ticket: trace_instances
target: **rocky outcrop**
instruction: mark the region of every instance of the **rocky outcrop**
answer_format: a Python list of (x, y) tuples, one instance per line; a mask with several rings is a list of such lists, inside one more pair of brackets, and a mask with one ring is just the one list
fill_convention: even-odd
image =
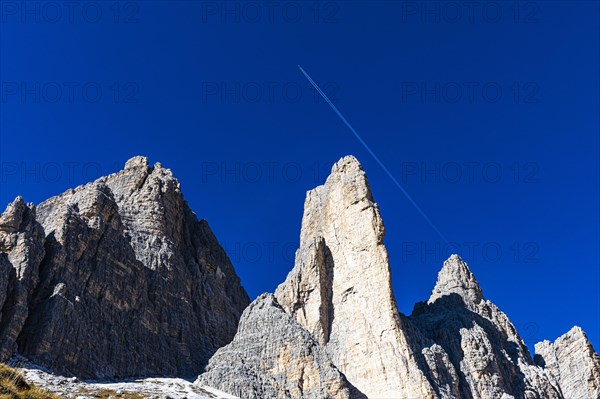
[[(45, 201), (37, 207), (37, 222), (27, 222), (37, 228), (35, 235), (40, 240), (20, 246), (28, 250), (19, 258), (13, 248), (3, 244), (2, 250), (16, 270), (29, 270), (21, 285), (9, 282), (9, 294), (27, 304), (23, 328), (5, 328), (3, 311), (2, 335), (15, 334), (19, 353), (56, 372), (90, 378), (107, 378), (144, 375), (191, 376), (201, 370), (215, 351), (233, 338), (239, 317), (249, 300), (229, 260), (205, 221), (198, 221), (184, 200), (177, 180), (159, 164), (150, 168), (146, 158), (137, 157), (128, 161), (124, 170)], [(16, 234), (16, 222), (2, 222), (10, 227), (11, 235), (34, 236), (24, 221)], [(10, 206), (1, 220), (20, 220)], [(34, 220), (33, 210), (25, 210), (26, 220)], [(10, 292), (29, 292), (16, 297)]]
[(559, 383), (564, 397), (570, 399), (600, 399), (600, 359), (582, 329), (576, 326), (552, 343), (548, 340), (535, 344), (535, 357), (536, 363), (545, 368)]
[(334, 399), (359, 398), (344, 377), (331, 363), (327, 355), (312, 335), (303, 328), (283, 310), (272, 294), (262, 294), (245, 311), (240, 321), (238, 331), (233, 341), (215, 354), (204, 372), (195, 383), (211, 386), (234, 395), (249, 399), (290, 399), (297, 398), (314, 399), (329, 398)]
[(526, 346), (509, 320), (493, 303), (484, 299), (481, 288), (465, 262), (458, 255), (453, 255), (447, 260), (439, 273), (436, 285), (428, 301), (417, 304), (410, 318), (423, 334), (442, 347), (448, 355), (450, 361), (458, 372), (460, 391), (460, 397), (469, 398), (528, 398), (562, 398), (561, 391), (553, 377), (544, 370), (535, 365)]
[(274, 293), (279, 302), (291, 316), (315, 336), (321, 346), (325, 346), (329, 341), (333, 316), (332, 292), (333, 269), (333, 259), (323, 237), (318, 237), (307, 243), (306, 247), (297, 251), (294, 270), (289, 274), (285, 284), (280, 285)]
[(39, 279), (39, 265), (45, 253), (44, 246), (44, 232), (42, 227), (35, 219), (35, 207), (31, 204), (27, 205), (22, 198), (18, 197), (13, 203), (9, 204), (6, 210), (0, 217), (0, 310), (0, 360), (9, 358), (15, 351), (17, 337), (21, 330), (29, 313), (29, 303)]
[(388, 254), (383, 242), (385, 231), (378, 207), (374, 201), (364, 171), (356, 158), (348, 156), (335, 163), (325, 184), (307, 193), (296, 265), (275, 294), (282, 306), (305, 328), (317, 337), (338, 369), (343, 372), (349, 381), (368, 397), (435, 397), (435, 391), (418, 365), (417, 355), (409, 344), (392, 292)]
[(427, 302), (429, 305), (441, 298), (454, 294), (458, 295), (468, 307), (475, 309), (484, 299), (482, 291), (477, 281), (465, 262), (457, 255), (453, 255), (445, 261), (443, 266), (439, 273), (435, 286)]

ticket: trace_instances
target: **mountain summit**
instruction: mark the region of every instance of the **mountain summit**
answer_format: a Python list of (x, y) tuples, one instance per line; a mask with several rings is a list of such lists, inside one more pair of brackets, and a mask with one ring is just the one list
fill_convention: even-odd
[(144, 376), (198, 376), (195, 386), (204, 393), (219, 390), (246, 399), (360, 399), (373, 398), (474, 399), (600, 399), (600, 359), (584, 333), (578, 326), (556, 340), (540, 342), (533, 357), (507, 315), (485, 297), (468, 265), (456, 254), (445, 260), (429, 299), (416, 304), (410, 316), (399, 313), (393, 291), (383, 222), (363, 168), (354, 156), (345, 157), (337, 161), (325, 183), (307, 192), (294, 268), (272, 294), (264, 293), (251, 303), (231, 263), (205, 220), (198, 220), (183, 198), (179, 183), (169, 170), (140, 156), (128, 161), (123, 170), (34, 205), (18, 197), (0, 217), (0, 358), (5, 361), (17, 354), (57, 374), (99, 379)]
[(460, 296), (466, 303), (477, 304), (483, 299), (482, 291), (477, 281), (465, 262), (456, 254), (452, 254), (444, 263), (443, 268), (439, 271), (437, 282), (427, 303), (432, 303), (441, 297), (456, 294)]
[(71, 190), (35, 206), (26, 204), (19, 197), (9, 206), (0, 219), (0, 266), (3, 271), (0, 282), (2, 322), (0, 326), (2, 356), (5, 361), (16, 352), (55, 372), (89, 378), (107, 378), (152, 375), (192, 375), (200, 370), (216, 350), (230, 341), (236, 331), (238, 319), (249, 301), (227, 256), (204, 220), (198, 220), (183, 198), (179, 184), (170, 171), (157, 164), (151, 167), (146, 157), (134, 157), (126, 163), (124, 170)]
[[(276, 316), (265, 317), (265, 312), (247, 311), (242, 325), (263, 326), (251, 331), (241, 325), (232, 344), (218, 350), (197, 381), (248, 399), (279, 398), (344, 398), (543, 399), (599, 398), (594, 384), (581, 388), (587, 397), (572, 388), (573, 382), (595, 377), (600, 371), (593, 349), (581, 343), (577, 351), (544, 350), (545, 356), (570, 365), (567, 353), (574, 352), (577, 364), (586, 365), (577, 376), (554, 365), (547, 369), (534, 362), (526, 346), (507, 316), (483, 296), (480, 286), (466, 263), (456, 254), (445, 261), (429, 300), (417, 304), (409, 317), (398, 312), (392, 289), (388, 254), (384, 244), (385, 229), (362, 166), (353, 156), (341, 158), (334, 166), (326, 182), (307, 193), (295, 265), (273, 296), (268, 296), (268, 305), (277, 310)], [(311, 342), (276, 332), (300, 328), (311, 334)], [(300, 365), (295, 359), (308, 351), (312, 356)], [(249, 309), (266, 307), (262, 296)], [(238, 374), (238, 364), (245, 364), (244, 372)], [(248, 346), (254, 354), (248, 359)]]

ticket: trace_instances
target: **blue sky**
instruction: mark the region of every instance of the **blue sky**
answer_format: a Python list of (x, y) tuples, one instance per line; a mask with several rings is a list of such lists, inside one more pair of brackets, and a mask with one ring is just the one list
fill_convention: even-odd
[[(487, 296), (509, 315), (529, 345), (541, 339), (555, 339), (576, 323), (584, 328), (596, 348), (600, 348), (599, 249), (599, 6), (595, 1), (481, 2), (472, 8), (462, 2), (272, 2), (157, 1), (109, 2), (27, 2), (1, 1), (0, 14), (0, 202), (3, 206), (19, 194), (35, 203), (102, 175), (117, 171), (130, 156), (143, 155), (172, 169), (181, 183), (186, 198), (199, 217), (206, 218), (229, 254), (251, 297), (276, 288), (292, 267), (306, 191), (323, 182), (332, 164), (342, 156), (353, 153), (364, 165), (386, 226), (395, 293), (401, 312), (410, 313), (414, 302), (427, 299), (445, 257), (456, 251), (467, 260)], [(300, 64), (318, 83), (392, 173), (453, 245), (446, 245), (299, 72)]]

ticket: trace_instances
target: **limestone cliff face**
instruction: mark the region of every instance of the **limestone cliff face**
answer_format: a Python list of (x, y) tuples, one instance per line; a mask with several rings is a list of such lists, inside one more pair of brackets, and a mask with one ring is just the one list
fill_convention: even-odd
[(35, 219), (35, 208), (32, 204), (26, 205), (22, 197), (18, 197), (13, 203), (9, 204), (6, 210), (0, 217), (0, 313), (1, 317), (0, 328), (0, 359), (5, 359), (11, 356), (16, 349), (16, 340), (29, 314), (29, 304), (39, 280), (39, 265), (45, 254), (44, 243), (44, 232), (42, 227)]
[(484, 299), (481, 288), (465, 262), (458, 255), (453, 255), (445, 262), (429, 300), (425, 303), (417, 304), (410, 318), (422, 333), (442, 347), (458, 372), (460, 391), (460, 397), (500, 399), (515, 398), (562, 398), (561, 391), (555, 379), (543, 369), (535, 365), (526, 346), (507, 316), (492, 303)]
[[(346, 378), (351, 398), (532, 399), (570, 399), (569, 393), (598, 399), (595, 379), (600, 371), (593, 349), (579, 336), (564, 340), (544, 352), (545, 367), (535, 364), (526, 346), (507, 316), (483, 296), (482, 290), (466, 263), (455, 254), (444, 263), (430, 298), (416, 305), (412, 315), (408, 318), (398, 312), (391, 286), (388, 256), (383, 243), (384, 227), (363, 170), (354, 157), (345, 157), (335, 164), (325, 184), (308, 192), (305, 203), (300, 242), (294, 267), (284, 282), (276, 289), (274, 302), (279, 320), (286, 320), (285, 326), (294, 325), (295, 334), (276, 332), (287, 330), (271, 318), (262, 317), (256, 310), (246, 313), (233, 343), (213, 356), (206, 373), (200, 376), (199, 382), (217, 385), (222, 390), (242, 396), (244, 389), (255, 397), (275, 397), (287, 380), (297, 381), (304, 369), (299, 362), (288, 362), (285, 370), (273, 366), (280, 358), (272, 348), (293, 348), (292, 353), (307, 345), (304, 330), (313, 340), (310, 344), (311, 352), (319, 350), (321, 367), (335, 367)], [(287, 396), (297, 398), (312, 397), (313, 393), (296, 389), (285, 391)], [(240, 374), (232, 364), (251, 364)], [(584, 381), (588, 390), (573, 391), (573, 386), (581, 386)], [(577, 373), (570, 371), (574, 364), (582, 366)], [(241, 325), (262, 326), (253, 328), (251, 333)], [(324, 381), (313, 378), (322, 388)], [(309, 363), (316, 367), (313, 356)]]
[(467, 264), (454, 254), (443, 265), (429, 300), (417, 304), (409, 317), (399, 313), (392, 290), (388, 254), (383, 242), (385, 229), (363, 169), (354, 157), (344, 157), (335, 164), (325, 184), (307, 193), (295, 266), (273, 294), (263, 294), (250, 304), (233, 267), (205, 220), (199, 221), (183, 199), (178, 181), (160, 163), (151, 167), (145, 157), (128, 160), (124, 170), (58, 195), (34, 207), (18, 197), (0, 217), (0, 361), (18, 353), (56, 373), (89, 378), (111, 378), (135, 376), (190, 376), (200, 374), (196, 383), (213, 387), (245, 399), (364, 399), (368, 398), (469, 399), (600, 399), (600, 359), (581, 329), (575, 328), (552, 343), (545, 341), (536, 345), (535, 361), (508, 317), (487, 299)]
[(238, 331), (233, 341), (215, 354), (208, 365), (206, 372), (199, 377), (196, 383), (213, 387), (246, 399), (291, 399), (295, 398), (318, 399), (322, 398), (345, 399), (352, 397), (353, 388), (331, 362), (325, 352), (310, 333), (303, 328), (282, 309), (272, 294), (263, 294), (250, 305), (241, 318)]
[(229, 260), (205, 221), (198, 221), (183, 199), (177, 180), (159, 164), (151, 168), (145, 158), (137, 157), (128, 162), (124, 170), (40, 203), (35, 213), (18, 199), (2, 216), (0, 227), (1, 250), (0, 267), (17, 270), (7, 284), (9, 297), (2, 309), (3, 321), (0, 327), (4, 359), (14, 353), (16, 339), (19, 353), (56, 372), (94, 378), (146, 375), (192, 375), (200, 371), (214, 352), (233, 338), (239, 317), (249, 300)]
[(600, 398), (600, 359), (583, 331), (578, 327), (573, 327), (570, 331), (560, 337), (553, 343), (546, 340), (535, 345), (535, 357), (536, 363), (545, 368), (558, 382), (565, 398), (574, 399)]
[(345, 157), (335, 164), (325, 184), (308, 192), (305, 203), (299, 249), (295, 266), (284, 283), (279, 286), (275, 294), (284, 309), (317, 338), (326, 349), (332, 361), (354, 386), (369, 397), (434, 397), (435, 391), (417, 364), (416, 355), (408, 343), (391, 288), (391, 278), (387, 251), (383, 242), (385, 231), (378, 207), (374, 201), (363, 169), (355, 157)]

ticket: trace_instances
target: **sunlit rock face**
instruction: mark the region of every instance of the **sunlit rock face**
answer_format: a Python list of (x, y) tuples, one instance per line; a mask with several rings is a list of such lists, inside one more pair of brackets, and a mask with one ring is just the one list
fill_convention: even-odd
[(335, 163), (325, 184), (307, 192), (296, 264), (284, 283), (274, 293), (284, 309), (317, 338), (333, 362), (352, 384), (368, 397), (434, 397), (435, 391), (417, 364), (416, 355), (408, 343), (402, 320), (399, 315), (391, 287), (391, 277), (387, 251), (383, 242), (385, 231), (378, 207), (374, 200), (364, 170), (356, 159), (350, 155)]
[[(279, 318), (310, 334), (312, 351), (320, 347), (319, 368), (335, 367), (346, 379), (351, 397), (357, 398), (554, 399), (568, 398), (556, 369), (535, 364), (526, 346), (507, 316), (483, 295), (482, 289), (466, 263), (456, 254), (445, 261), (429, 300), (417, 304), (409, 318), (398, 312), (392, 291), (387, 251), (383, 243), (384, 229), (378, 207), (375, 203), (363, 169), (354, 157), (345, 157), (335, 164), (325, 184), (307, 192), (298, 251), (294, 267), (270, 300), (278, 310)], [(306, 371), (298, 364), (289, 361), (284, 374), (274, 364), (273, 348), (297, 348), (307, 345), (304, 340), (289, 334), (279, 334), (280, 325), (250, 314), (246, 315), (254, 327), (263, 324), (269, 335), (258, 327), (250, 334), (239, 330), (232, 344), (212, 358), (208, 371), (198, 379), (204, 383), (222, 383), (218, 388), (240, 395), (239, 386), (252, 386), (257, 397), (275, 398), (279, 395), (264, 386), (285, 386), (284, 381), (294, 381)], [(251, 372), (244, 372), (242, 377), (235, 377), (234, 365), (241, 355), (251, 357), (238, 363), (252, 365)], [(598, 367), (591, 361), (582, 361), (590, 366), (575, 379), (579, 381)], [(313, 397), (296, 389), (290, 397)], [(248, 355), (250, 349), (260, 355)]]
[(535, 344), (535, 357), (536, 363), (548, 370), (558, 382), (565, 398), (581, 399), (588, 398), (600, 398), (600, 359), (583, 331), (580, 327), (576, 326), (552, 343), (548, 340)]
[(52, 198), (34, 207), (19, 197), (0, 216), (0, 361), (19, 354), (55, 373), (90, 378), (113, 378), (139, 376), (186, 377), (199, 375), (190, 392), (211, 387), (244, 399), (321, 399), (411, 398), (428, 399), (600, 399), (600, 360), (582, 330), (576, 327), (552, 343), (547, 340), (536, 345), (535, 361), (506, 314), (484, 297), (483, 291), (466, 262), (454, 254), (445, 261), (429, 299), (416, 304), (410, 317), (398, 312), (391, 283), (391, 271), (384, 241), (385, 229), (362, 166), (351, 156), (338, 160), (324, 184), (307, 192), (295, 265), (273, 294), (262, 294), (251, 304), (228, 258), (205, 221), (197, 219), (184, 200), (178, 181), (160, 163), (151, 167), (145, 157), (133, 157), (121, 171)]

